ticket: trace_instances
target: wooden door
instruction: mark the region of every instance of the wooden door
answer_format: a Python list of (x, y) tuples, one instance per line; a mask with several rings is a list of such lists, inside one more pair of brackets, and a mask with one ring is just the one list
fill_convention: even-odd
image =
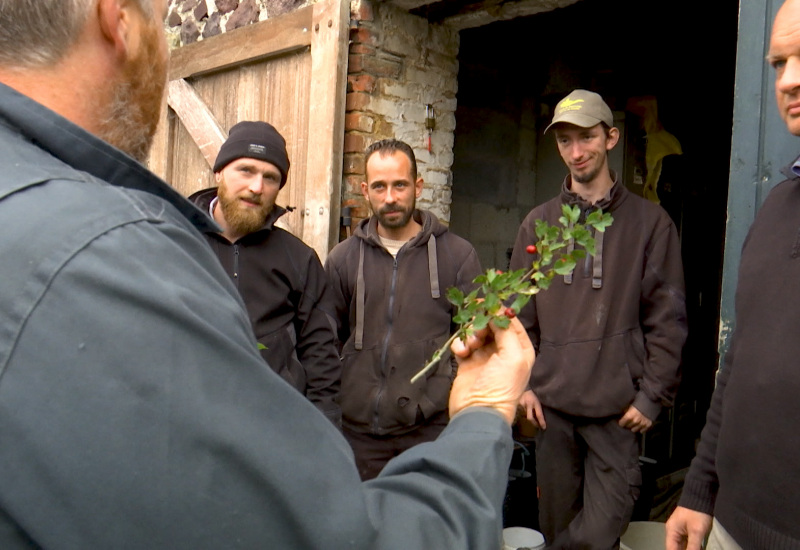
[(315, 249), (323, 261), (338, 237), (349, 11), (349, 3), (341, 0), (325, 0), (276, 18), (251, 25), (174, 50), (171, 57), (167, 99), (149, 160), (150, 168), (186, 196), (198, 190), (216, 185), (211, 168), (230, 127), (241, 120), (262, 120), (273, 124), (286, 139), (291, 165), (287, 183), (278, 197), (278, 204), (295, 208), (280, 219), (279, 223)]

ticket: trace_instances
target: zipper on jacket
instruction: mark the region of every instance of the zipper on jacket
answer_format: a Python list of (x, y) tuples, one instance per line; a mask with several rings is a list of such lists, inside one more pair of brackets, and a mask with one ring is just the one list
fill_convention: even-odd
[(239, 286), (239, 249), (238, 244), (234, 244), (233, 247), (234, 252), (233, 273), (233, 280), (237, 289)]
[(391, 335), (393, 322), (393, 304), (395, 297), (396, 285), (397, 279), (398, 263), (397, 257), (393, 257), (393, 269), (388, 303), (387, 320), (387, 329), (384, 337), (380, 363), (380, 375), (381, 383), (375, 401), (373, 420), (373, 431), (378, 431), (379, 427), (379, 404), (385, 389), (387, 379), (386, 366), (388, 351), (388, 347)]

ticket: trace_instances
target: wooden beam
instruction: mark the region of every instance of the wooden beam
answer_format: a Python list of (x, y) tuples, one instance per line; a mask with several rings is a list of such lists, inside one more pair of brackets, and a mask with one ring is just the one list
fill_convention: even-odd
[(312, 83), (309, 100), (308, 143), (303, 240), (315, 249), (323, 262), (328, 252), (338, 239), (341, 192), (347, 60), (349, 32), (349, 0), (326, 0), (313, 5), (313, 25), (311, 47), (311, 71)]
[(276, 56), (292, 51), (309, 47), (312, 40), (312, 19), (314, 8), (313, 4), (272, 20), (266, 20), (228, 32), (173, 50), (170, 62), (169, 80), (176, 80), (224, 69), (254, 60)]
[(155, 135), (154, 135), (147, 163), (148, 168), (159, 177), (166, 180), (170, 163), (169, 124), (166, 94), (165, 93), (162, 103), (159, 121)]
[(226, 138), (226, 133), (222, 129), (214, 116), (203, 101), (197, 94), (192, 86), (183, 79), (169, 81), (168, 89), (168, 104), (176, 114), (199, 149), (210, 168), (212, 168), (220, 149)]

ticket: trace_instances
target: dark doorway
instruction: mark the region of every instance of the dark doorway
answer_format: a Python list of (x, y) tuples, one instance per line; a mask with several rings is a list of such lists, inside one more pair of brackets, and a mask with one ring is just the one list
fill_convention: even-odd
[[(460, 32), (461, 40), (451, 228), (474, 243), (485, 267), (504, 268), (520, 221), (532, 207), (554, 196), (565, 173), (551, 137), (541, 135), (556, 102), (576, 87), (589, 89), (602, 94), (625, 128), (624, 158), (620, 157), (628, 186), (635, 190), (637, 171), (645, 140), (640, 114), (630, 109), (636, 98), (655, 98), (659, 123), (679, 141), (683, 154), (665, 157), (657, 191), (662, 206), (671, 214), (680, 232), (685, 273), (690, 331), (683, 358), (683, 380), (674, 410), (664, 412), (643, 442), (649, 480), (667, 480), (666, 493), (680, 483), (680, 472), (690, 464), (710, 400), (717, 363), (720, 288), (730, 154), (739, 2), (643, 2), (639, 0), (583, 0), (567, 8)], [(670, 504), (654, 504), (653, 517), (668, 513)]]

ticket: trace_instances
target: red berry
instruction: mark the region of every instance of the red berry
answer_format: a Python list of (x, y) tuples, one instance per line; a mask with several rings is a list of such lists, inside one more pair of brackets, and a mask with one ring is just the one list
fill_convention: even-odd
[(505, 316), (509, 318), (509, 319), (513, 319), (516, 315), (516, 314), (512, 308), (508, 307), (506, 307), (503, 312)]
[(503, 271), (501, 270), (496, 270), (496, 274), (498, 275), (502, 275), (503, 273)]
[(559, 260), (563, 263), (566, 263), (567, 259), (566, 258), (562, 258)]
[(534, 245), (528, 245), (526, 248), (526, 252), (530, 254), (532, 254), (536, 253), (537, 249), (538, 248)]

